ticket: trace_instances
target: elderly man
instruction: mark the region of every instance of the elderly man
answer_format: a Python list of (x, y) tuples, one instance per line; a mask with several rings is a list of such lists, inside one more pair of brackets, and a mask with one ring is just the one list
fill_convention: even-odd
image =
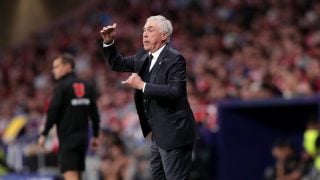
[(143, 29), (143, 49), (132, 56), (128, 57), (121, 56), (117, 51), (115, 38), (116, 30), (116, 24), (110, 25), (103, 28), (100, 33), (104, 41), (103, 46), (104, 53), (109, 64), (113, 70), (123, 72), (132, 72), (132, 75), (122, 83), (127, 85), (135, 89), (135, 102), (143, 134), (146, 138), (151, 133), (151, 169), (153, 179), (159, 179), (177, 180), (188, 179), (191, 166), (191, 159), (193, 144), (198, 137), (198, 133), (192, 112), (187, 98), (186, 79), (186, 61), (182, 55), (168, 44), (173, 30), (171, 22), (161, 15), (148, 17)]

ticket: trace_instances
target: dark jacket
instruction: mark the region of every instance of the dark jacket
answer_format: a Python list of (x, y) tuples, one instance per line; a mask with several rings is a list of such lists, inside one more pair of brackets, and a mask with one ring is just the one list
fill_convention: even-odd
[(89, 84), (77, 78), (73, 72), (64, 76), (58, 81), (56, 86), (49, 106), (45, 127), (42, 134), (46, 136), (51, 128), (55, 123), (57, 126), (57, 130), (58, 136), (60, 143), (67, 143), (72, 142), (76, 140), (83, 140), (88, 137), (89, 117), (92, 122), (93, 137), (97, 137), (99, 133), (99, 124), (100, 120), (96, 104), (96, 93), (93, 87)]
[[(142, 130), (145, 137), (152, 131), (154, 140), (158, 145), (160, 147), (167, 150), (183, 146), (191, 143), (197, 139), (198, 133), (193, 115), (187, 98), (186, 83), (186, 63), (184, 57), (168, 45), (167, 45), (160, 54), (149, 78), (149, 82), (146, 84), (144, 92), (140, 90), (135, 90), (135, 102)], [(118, 53), (114, 44), (103, 48), (106, 57), (111, 68), (116, 71), (127, 72), (137, 72), (141, 77), (143, 70), (143, 65), (147, 58), (148, 54), (145, 50), (142, 50), (133, 56), (127, 57), (123, 57)]]

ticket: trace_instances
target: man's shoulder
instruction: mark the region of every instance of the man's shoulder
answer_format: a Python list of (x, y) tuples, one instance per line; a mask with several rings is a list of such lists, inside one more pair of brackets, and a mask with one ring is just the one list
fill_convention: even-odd
[(59, 85), (62, 87), (66, 87), (73, 86), (75, 84), (82, 84), (88, 87), (93, 87), (93, 84), (90, 82), (77, 77), (78, 76), (71, 76), (67, 78), (66, 78), (59, 82)]
[(167, 55), (174, 56), (179, 56), (182, 54), (177, 50), (172, 47), (173, 46), (168, 45), (167, 44), (166, 51)]
[(72, 85), (77, 84), (82, 84), (86, 87), (93, 88), (94, 86), (92, 82), (79, 78), (76, 78), (72, 80), (67, 84), (74, 86)]
[(76, 74), (72, 74), (68, 75), (59, 81), (59, 85), (64, 86), (66, 86), (73, 83), (73, 82), (77, 81), (78, 78), (74, 75)]

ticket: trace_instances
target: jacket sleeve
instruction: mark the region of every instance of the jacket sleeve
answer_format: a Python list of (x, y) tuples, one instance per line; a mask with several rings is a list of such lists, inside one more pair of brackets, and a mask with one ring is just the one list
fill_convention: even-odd
[(96, 99), (97, 99), (96, 96), (96, 92), (92, 86), (91, 90), (90, 109), (89, 115), (92, 122), (92, 126), (93, 134), (94, 137), (98, 137), (99, 133), (100, 125), (100, 118), (97, 106)]
[(107, 65), (108, 63), (112, 70), (122, 72), (133, 72), (134, 70), (134, 62), (135, 56), (125, 57), (121, 56), (117, 51), (116, 48), (115, 43), (110, 46), (106, 47), (103, 48), (104, 56), (105, 56), (107, 60)]
[(172, 61), (174, 61), (173, 65), (170, 67), (166, 73), (168, 77), (168, 84), (164, 84), (146, 83), (144, 94), (152, 98), (160, 98), (175, 99), (186, 95), (186, 63), (184, 57), (180, 55), (174, 58), (178, 58), (176, 60), (172, 59)]
[(62, 114), (63, 108), (63, 87), (56, 87), (54, 91), (53, 96), (51, 99), (51, 101), (48, 109), (46, 121), (44, 129), (42, 133), (42, 135), (47, 136), (49, 132), (53, 125), (57, 123), (57, 122), (60, 118)]

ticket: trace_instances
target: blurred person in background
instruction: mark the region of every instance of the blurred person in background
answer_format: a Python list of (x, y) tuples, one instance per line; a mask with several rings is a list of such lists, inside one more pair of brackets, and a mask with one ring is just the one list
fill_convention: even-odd
[(312, 163), (309, 169), (307, 178), (311, 180), (316, 180), (320, 178), (320, 137), (319, 124), (315, 117), (307, 122), (306, 129), (303, 136), (303, 146), (305, 153), (305, 159)]
[(55, 123), (57, 127), (57, 133), (59, 140), (59, 164), (61, 172), (66, 180), (74, 180), (81, 179), (81, 172), (85, 170), (85, 158), (88, 141), (89, 124), (88, 119), (90, 118), (92, 122), (93, 138), (91, 143), (94, 148), (98, 145), (99, 125), (100, 120), (96, 103), (96, 92), (92, 85), (77, 78), (74, 72), (75, 63), (73, 57), (69, 54), (62, 54), (53, 60), (53, 67), (52, 71), (55, 79), (59, 81), (54, 91), (48, 111), (44, 130), (42, 132), (38, 140), (38, 144), (43, 147), (44, 146), (46, 137)]
[(298, 160), (295, 148), (292, 142), (289, 140), (285, 138), (280, 138), (275, 141), (275, 142), (272, 148), (272, 156), (273, 156), (275, 160), (274, 165), (271, 166), (266, 168), (264, 175), (264, 179), (267, 180), (297, 180), (301, 179), (302, 175), (302, 173), (299, 168), (299, 160)]
[(105, 157), (104, 158), (101, 164), (101, 172), (103, 179), (108, 180), (128, 179), (128, 180), (133, 178), (129, 171), (130, 169), (130, 159), (125, 153), (125, 148), (123, 142), (119, 139), (121, 138), (116, 138), (108, 147), (109, 151)]
[(133, 56), (129, 57), (123, 57), (117, 51), (115, 39), (116, 24), (111, 25), (104, 27), (100, 32), (103, 39), (103, 47), (104, 53), (109, 64), (113, 70), (123, 72), (132, 72), (132, 75), (122, 83), (127, 85), (135, 89), (135, 101), (144, 137), (151, 136), (151, 168), (152, 178), (156, 180), (165, 179), (172, 180), (181, 179), (188, 179), (190, 174), (191, 166), (193, 144), (198, 137), (198, 133), (192, 111), (187, 98), (186, 79), (186, 62), (184, 57), (177, 51), (170, 47), (169, 42), (173, 29), (170, 21), (161, 15), (148, 17), (143, 29), (143, 43), (144, 49)]

